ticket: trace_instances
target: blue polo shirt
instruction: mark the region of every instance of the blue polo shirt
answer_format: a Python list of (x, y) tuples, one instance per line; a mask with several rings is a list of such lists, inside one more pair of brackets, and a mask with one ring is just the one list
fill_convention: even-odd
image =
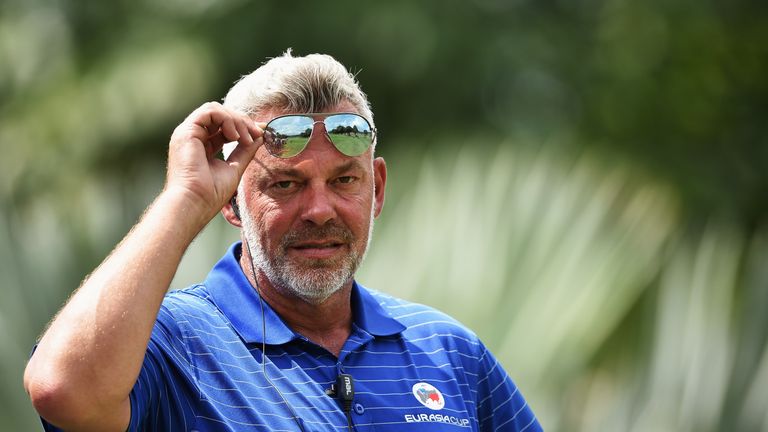
[[(290, 329), (265, 301), (266, 337), (262, 331), (261, 301), (238, 265), (240, 243), (234, 244), (200, 285), (169, 293), (162, 304), (136, 385), (130, 395), (131, 409), (130, 431), (299, 431), (296, 421), (301, 422), (305, 431), (346, 431), (349, 424), (338, 400), (326, 393), (341, 372), (353, 376), (354, 391), (351, 418), (355, 431), (538, 431), (542, 429), (517, 387), (475, 334), (450, 317), (434, 309), (388, 296), (355, 283), (352, 290), (353, 329), (338, 358), (323, 348)], [(266, 352), (262, 353), (262, 342), (266, 342)]]

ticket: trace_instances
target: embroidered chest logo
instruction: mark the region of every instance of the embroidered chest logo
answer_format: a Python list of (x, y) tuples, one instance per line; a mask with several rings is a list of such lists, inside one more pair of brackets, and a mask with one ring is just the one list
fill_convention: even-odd
[(426, 407), (433, 410), (439, 410), (445, 407), (445, 399), (439, 390), (430, 384), (423, 382), (419, 382), (412, 387), (412, 391), (417, 400)]

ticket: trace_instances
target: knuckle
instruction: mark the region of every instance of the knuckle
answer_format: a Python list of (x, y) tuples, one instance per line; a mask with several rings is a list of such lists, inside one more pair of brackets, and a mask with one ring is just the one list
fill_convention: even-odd
[(182, 142), (191, 140), (196, 138), (194, 129), (194, 125), (185, 123), (183, 123), (175, 128), (171, 137), (172, 142), (176, 142), (180, 141)]
[(205, 102), (197, 111), (196, 118), (203, 118), (212, 116), (215, 113), (221, 111), (221, 105), (215, 102)]
[(171, 137), (172, 140), (177, 140), (182, 138), (188, 131), (189, 130), (187, 125), (183, 123), (179, 125), (173, 130)]

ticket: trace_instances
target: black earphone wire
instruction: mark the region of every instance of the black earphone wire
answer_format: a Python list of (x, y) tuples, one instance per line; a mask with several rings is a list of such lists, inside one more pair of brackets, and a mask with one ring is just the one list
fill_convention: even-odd
[(259, 298), (260, 304), (262, 323), (262, 362), (263, 374), (268, 383), (275, 389), (292, 415), (293, 419), (299, 428), (301, 432), (306, 432), (291, 404), (287, 400), (277, 386), (270, 380), (266, 367), (266, 323), (264, 307), (264, 302), (255, 271), (255, 266), (253, 262), (253, 255), (247, 239), (243, 236), (245, 244), (249, 254), (249, 261), (252, 272), (253, 278)]

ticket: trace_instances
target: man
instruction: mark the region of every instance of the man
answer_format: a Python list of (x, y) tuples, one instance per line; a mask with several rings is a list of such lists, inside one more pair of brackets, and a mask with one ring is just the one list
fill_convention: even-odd
[[(368, 247), (373, 220), (382, 210), (387, 170), (383, 159), (374, 157), (375, 131), (368, 101), (347, 69), (327, 55), (294, 58), (289, 52), (270, 61), (234, 85), (222, 105), (210, 102), (197, 109), (175, 130), (170, 140), (166, 186), (138, 223), (112, 253), (84, 282), (44, 333), (25, 371), (24, 384), (47, 430), (100, 431), (149, 430), (217, 431), (224, 430), (320, 431), (469, 430), (495, 431), (542, 430), (520, 393), (493, 356), (473, 333), (443, 313), (362, 287), (352, 279)], [(242, 243), (233, 245), (202, 284), (165, 295), (185, 249), (219, 210), (232, 225), (241, 228)], [(225, 161), (216, 157), (228, 141)]]

